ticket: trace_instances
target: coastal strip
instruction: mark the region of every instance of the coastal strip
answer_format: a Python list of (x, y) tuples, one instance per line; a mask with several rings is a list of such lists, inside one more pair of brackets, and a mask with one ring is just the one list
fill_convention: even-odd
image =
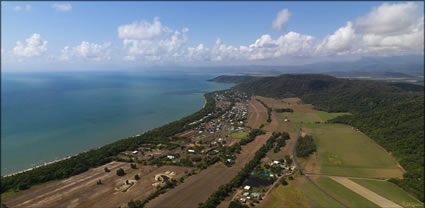
[(67, 157), (66, 158), (26, 170), (18, 173), (10, 174), (6, 177), (2, 177), (1, 192), (2, 193), (12, 190), (22, 190), (29, 189), (31, 186), (47, 182), (53, 180), (58, 180), (71, 177), (87, 171), (91, 168), (97, 167), (113, 161), (117, 154), (124, 151), (137, 149), (141, 144), (148, 143), (155, 138), (162, 137), (168, 137), (184, 131), (188, 128), (187, 124), (200, 119), (212, 112), (215, 108), (216, 104), (211, 92), (204, 94), (206, 103), (202, 109), (190, 115), (169, 123), (157, 128), (152, 129), (142, 134), (118, 140), (118, 141), (105, 145), (96, 149), (92, 149), (86, 152), (80, 153), (75, 156)]

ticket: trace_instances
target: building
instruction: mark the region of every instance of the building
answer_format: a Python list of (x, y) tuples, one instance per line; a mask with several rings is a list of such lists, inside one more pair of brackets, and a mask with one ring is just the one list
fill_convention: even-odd
[(250, 186), (246, 185), (246, 187), (245, 185), (243, 189), (246, 190), (250, 190), (252, 188)]
[(191, 153), (195, 153), (195, 150), (191, 149), (188, 149), (188, 152)]
[(171, 160), (175, 158), (176, 157), (172, 155), (168, 155), (167, 158)]
[(138, 151), (134, 151), (131, 153), (135, 154), (138, 154)]

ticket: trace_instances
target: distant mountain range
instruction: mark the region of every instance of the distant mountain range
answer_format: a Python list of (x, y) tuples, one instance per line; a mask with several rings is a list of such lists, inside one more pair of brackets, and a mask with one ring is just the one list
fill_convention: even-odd
[(373, 57), (362, 58), (354, 61), (321, 62), (313, 64), (299, 65), (273, 66), (256, 65), (238, 66), (224, 66), (202, 67), (193, 68), (192, 70), (196, 69), (199, 73), (199, 68), (206, 72), (215, 73), (220, 73), (230, 75), (252, 75), (259, 76), (285, 74), (299, 74), (316, 73), (327, 74), (337, 76), (362, 76), (395, 77), (415, 77), (424, 75), (424, 57), (420, 55), (413, 55), (409, 56)]

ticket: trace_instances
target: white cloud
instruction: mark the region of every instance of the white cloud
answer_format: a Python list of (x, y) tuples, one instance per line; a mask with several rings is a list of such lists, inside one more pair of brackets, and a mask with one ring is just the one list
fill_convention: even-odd
[(356, 38), (356, 34), (352, 24), (351, 22), (347, 22), (346, 26), (339, 28), (335, 33), (324, 38), (322, 42), (321, 43), (317, 45), (315, 53), (324, 55), (323, 54), (327, 55), (330, 54), (339, 53), (350, 50), (353, 46), (355, 44), (353, 44)]
[(66, 46), (62, 49), (60, 59), (63, 60), (69, 60), (73, 57), (81, 57), (87, 59), (99, 61), (104, 60), (110, 60), (111, 58), (109, 48), (112, 44), (110, 42), (106, 42), (102, 44), (91, 43), (86, 41), (82, 41), (79, 45), (72, 47)]
[(32, 36), (25, 40), (26, 44), (22, 43), (23, 42), (17, 40), (16, 45), (13, 49), (14, 54), (18, 56), (28, 57), (39, 56), (43, 54), (43, 53), (47, 51), (47, 45), (48, 41), (46, 40), (42, 40), (40, 34), (34, 33)]
[(283, 9), (278, 13), (276, 17), (273, 21), (272, 24), (272, 28), (276, 30), (280, 30), (286, 27), (286, 24), (289, 20), (290, 16), (292, 16), (292, 14), (287, 10), (289, 9)]
[(52, 7), (53, 8), (57, 11), (64, 12), (71, 11), (72, 9), (72, 5), (69, 3), (65, 3), (61, 4), (53, 4)]
[(378, 7), (372, 9), (372, 11), (365, 16), (358, 18), (356, 22), (357, 27), (366, 33), (383, 34), (400, 34), (409, 31), (410, 27), (413, 23), (417, 21), (418, 15), (418, 4), (411, 2), (406, 3), (392, 4), (385, 3)]
[(30, 11), (32, 8), (32, 6), (28, 4), (24, 5), (26, 6), (20, 6), (18, 5), (12, 8), (14, 11)]
[(155, 17), (152, 23), (146, 22), (147, 21), (134, 22), (130, 24), (126, 25), (123, 25), (118, 27), (118, 37), (121, 39), (149, 39), (160, 36), (163, 29), (169, 31), (163, 27), (160, 22), (158, 17)]
[(183, 56), (182, 46), (188, 41), (187, 34), (189, 30), (188, 28), (184, 28), (180, 31), (176, 30), (175, 31), (161, 24), (158, 17), (155, 17), (151, 23), (144, 20), (125, 25), (118, 26), (118, 37), (123, 40), (124, 47), (127, 51), (127, 55), (122, 59), (127, 60), (136, 60), (138, 57), (150, 61), (164, 61), (176, 59), (178, 57)]

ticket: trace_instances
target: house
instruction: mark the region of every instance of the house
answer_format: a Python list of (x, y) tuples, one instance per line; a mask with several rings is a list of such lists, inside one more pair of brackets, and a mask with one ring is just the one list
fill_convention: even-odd
[(244, 192), (242, 195), (245, 197), (249, 196), (249, 192)]
[(131, 153), (135, 154), (138, 154), (138, 151), (134, 151)]
[(258, 193), (251, 193), (251, 196), (254, 198), (259, 198), (260, 196), (260, 194)]
[(171, 160), (175, 158), (176, 157), (172, 155), (168, 155), (167, 158)]
[(284, 119), (284, 122), (289, 122), (289, 119)]
[(188, 149), (188, 152), (191, 153), (195, 153), (195, 150), (191, 149)]
[(246, 198), (240, 198), (240, 201), (244, 203), (246, 202)]
[(243, 189), (246, 190), (250, 190), (252, 188), (250, 186), (246, 185), (246, 187), (245, 185)]
[(227, 162), (230, 163), (233, 161), (231, 159), (227, 159)]
[(276, 160), (275, 161), (274, 159), (273, 164), (277, 165), (281, 163), (280, 162)]

